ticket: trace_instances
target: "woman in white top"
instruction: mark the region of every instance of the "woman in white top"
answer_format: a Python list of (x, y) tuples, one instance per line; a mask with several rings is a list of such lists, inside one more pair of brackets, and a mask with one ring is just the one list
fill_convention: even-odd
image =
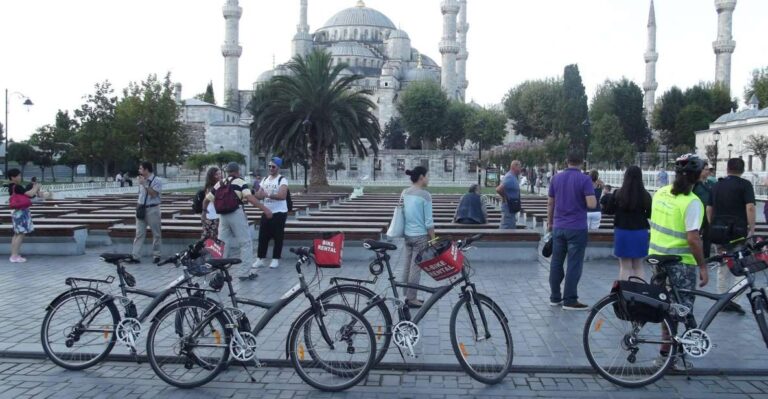
[[(206, 209), (202, 211), (206, 213), (206, 217), (202, 222), (202, 230), (203, 228), (202, 237), (205, 238), (210, 238), (217, 239), (218, 234), (219, 218), (214, 207), (213, 201), (210, 201)], [(216, 167), (210, 167), (206, 173), (205, 194), (206, 196), (216, 184), (221, 180), (222, 174), (220, 169)]]

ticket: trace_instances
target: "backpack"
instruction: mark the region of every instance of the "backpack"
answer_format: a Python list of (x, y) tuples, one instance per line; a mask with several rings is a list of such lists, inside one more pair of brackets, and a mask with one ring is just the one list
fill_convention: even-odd
[(200, 189), (193, 198), (192, 203), (192, 209), (195, 214), (201, 214), (203, 211), (203, 204), (206, 193), (206, 189)]
[(237, 210), (242, 203), (240, 199), (237, 196), (234, 189), (231, 184), (232, 179), (225, 179), (214, 192), (214, 208), (218, 214), (228, 214)]

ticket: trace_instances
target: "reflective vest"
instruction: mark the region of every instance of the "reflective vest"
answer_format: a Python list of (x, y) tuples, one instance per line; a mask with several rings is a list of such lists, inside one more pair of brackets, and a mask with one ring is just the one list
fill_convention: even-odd
[[(678, 255), (682, 257), (682, 264), (696, 265), (695, 259), (688, 245), (685, 221), (685, 212), (689, 205), (694, 201), (701, 203), (700, 199), (693, 193), (686, 195), (680, 193), (676, 196), (671, 193), (672, 186), (668, 185), (658, 190), (654, 196), (652, 204), (651, 227), (649, 254)], [(699, 223), (703, 222), (703, 211)]]

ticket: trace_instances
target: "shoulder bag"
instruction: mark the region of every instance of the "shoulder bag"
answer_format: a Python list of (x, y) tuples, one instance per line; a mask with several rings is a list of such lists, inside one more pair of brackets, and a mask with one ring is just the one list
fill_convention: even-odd
[[(142, 205), (138, 205), (136, 209), (136, 218), (139, 220), (144, 220), (146, 216), (146, 205), (148, 198), (149, 195), (147, 190), (145, 187), (145, 197), (144, 201)], [(154, 179), (150, 180), (147, 186), (150, 187)]]
[(394, 210), (392, 218), (390, 222), (389, 227), (386, 234), (389, 238), (399, 238), (404, 237), (405, 229), (405, 219), (403, 207), (403, 200), (404, 190), (401, 195), (397, 205)]
[(9, 200), (9, 208), (16, 210), (21, 210), (30, 208), (32, 204), (31, 199), (25, 194), (19, 194), (15, 192), (15, 184), (8, 187), (11, 194)]

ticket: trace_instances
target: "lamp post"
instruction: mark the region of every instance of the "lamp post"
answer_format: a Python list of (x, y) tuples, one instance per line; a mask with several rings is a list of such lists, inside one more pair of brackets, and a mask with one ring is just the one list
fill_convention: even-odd
[[(302, 127), (306, 138), (309, 135), (311, 128), (312, 123), (308, 115), (302, 123)], [(307, 166), (308, 160), (305, 159), (303, 163), (304, 169), (304, 191), (306, 192), (308, 191), (307, 174), (308, 169)], [(322, 162), (326, 162), (325, 160)], [(374, 173), (375, 175), (375, 170)]]
[(584, 129), (584, 146), (583, 150), (584, 160), (583, 167), (585, 171), (587, 167), (588, 140), (591, 124), (589, 117), (588, 117), (583, 121), (582, 125)]
[[(8, 142), (9, 134), (8, 125), (9, 103), (9, 92), (7, 88), (5, 90), (5, 123), (4, 127), (5, 131), (4, 133), (5, 149), (5, 167), (4, 171), (6, 177), (7, 176), (8, 168)], [(31, 106), (34, 105), (32, 101), (28, 97), (21, 93), (17, 92), (10, 93), (10, 95), (13, 95), (24, 99), (23, 106), (27, 107), (27, 112)]]
[(717, 169), (719, 150), (718, 143), (722, 134), (718, 131), (720, 130), (716, 130), (713, 134), (714, 141), (715, 145), (715, 159), (713, 167), (714, 167), (715, 175), (715, 177), (717, 173)]
[(728, 151), (728, 157), (730, 160), (732, 156), (733, 145), (734, 144), (730, 143), (727, 145)]
[(486, 126), (485, 120), (482, 119), (477, 122), (477, 127), (479, 135), (478, 150), (477, 171), (478, 169), (478, 180), (477, 182), (478, 186), (482, 187), (481, 181), (482, 173), (481, 167), (482, 151), (482, 138), (485, 132), (485, 124)]

